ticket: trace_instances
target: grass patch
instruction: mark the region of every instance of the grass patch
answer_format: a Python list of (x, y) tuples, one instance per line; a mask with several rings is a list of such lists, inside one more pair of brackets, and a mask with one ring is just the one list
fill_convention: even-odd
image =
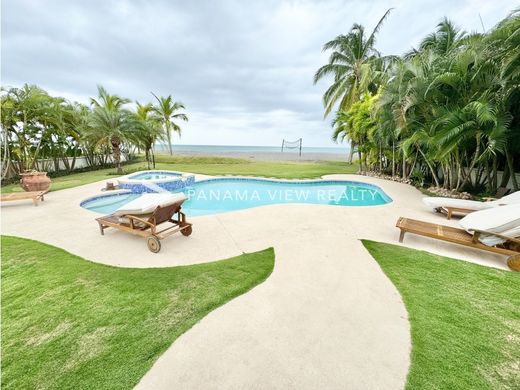
[[(316, 178), (326, 174), (343, 173), (357, 173), (357, 165), (339, 161), (305, 161), (301, 162), (285, 161), (253, 161), (235, 158), (215, 157), (180, 157), (164, 155), (157, 155), (156, 160), (156, 169), (175, 170), (208, 175), (234, 175), (271, 177), (291, 179)], [(114, 179), (116, 175), (114, 167), (100, 170), (79, 173), (58, 177), (52, 179), (51, 191), (75, 187), (80, 185), (92, 183), (97, 181)], [(146, 163), (142, 161), (136, 163), (128, 164), (123, 167), (125, 174), (147, 169)], [(2, 187), (2, 192), (6, 193), (23, 191), (18, 184), (10, 184)]]
[(264, 281), (271, 274), (274, 264), (274, 250), (270, 249), (216, 262), (198, 265), (156, 269), (124, 269), (92, 263), (58, 248), (35, 241), (5, 235), (2, 239), (2, 369), (2, 389), (37, 389), (128, 389), (134, 386), (172, 342), (212, 310)]
[(407, 384), (407, 389), (520, 389), (520, 274), (499, 270), (403, 247), (369, 241), (362, 242), (400, 292), (407, 309), (411, 325), (412, 343), (411, 364)]

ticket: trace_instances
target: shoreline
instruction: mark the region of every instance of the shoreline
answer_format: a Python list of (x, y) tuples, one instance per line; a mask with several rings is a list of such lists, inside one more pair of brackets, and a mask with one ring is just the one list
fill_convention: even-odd
[[(172, 156), (201, 157), (220, 157), (239, 158), (247, 160), (260, 161), (342, 161), (347, 162), (348, 158), (348, 149), (343, 154), (339, 153), (324, 153), (314, 152), (308, 153), (303, 151), (301, 156), (296, 152), (274, 152), (252, 151), (246, 151), (242, 152), (238, 151), (174, 151)], [(167, 151), (156, 151), (156, 155), (169, 155)]]

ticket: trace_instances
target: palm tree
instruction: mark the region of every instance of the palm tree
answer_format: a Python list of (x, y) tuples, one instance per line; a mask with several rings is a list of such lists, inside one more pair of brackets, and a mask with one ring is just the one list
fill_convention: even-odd
[(130, 103), (130, 100), (126, 98), (123, 98), (117, 95), (112, 95), (107, 92), (103, 86), (99, 85), (97, 86), (98, 92), (98, 98), (90, 98), (91, 104), (94, 108), (102, 107), (108, 110), (112, 111), (116, 111), (122, 109), (124, 105)]
[(91, 98), (91, 103), (93, 109), (90, 115), (89, 121), (85, 138), (97, 146), (109, 145), (111, 147), (115, 165), (118, 173), (122, 173), (121, 163), (120, 159), (121, 153), (121, 144), (132, 137), (132, 133), (135, 129), (135, 123), (134, 119), (129, 111), (123, 108), (124, 104), (129, 103), (128, 99), (122, 98), (117, 95), (110, 95), (102, 86), (98, 86), (98, 99)]
[(161, 126), (160, 119), (156, 114), (153, 106), (151, 103), (143, 104), (136, 102), (136, 113), (135, 111), (136, 130), (133, 142), (141, 148), (144, 149), (148, 167), (149, 170), (151, 164), (155, 169), (155, 160), (153, 150), (153, 148), (157, 141), (162, 140), (164, 135)]
[(85, 136), (87, 139), (91, 139), (97, 147), (107, 145), (111, 147), (115, 165), (116, 165), (118, 174), (123, 173), (121, 166), (121, 147), (122, 143), (131, 138), (133, 130), (135, 129), (135, 123), (129, 111), (123, 110), (114, 111), (103, 107), (96, 107), (92, 112), (90, 116), (89, 126), (89, 130)]
[(355, 23), (348, 34), (338, 36), (323, 46), (323, 51), (333, 50), (328, 63), (317, 70), (314, 79), (314, 84), (326, 76), (333, 76), (333, 84), (324, 92), (323, 101), (326, 117), (332, 110), (339, 101), (339, 109), (346, 111), (356, 102), (360, 100), (361, 96), (366, 92), (377, 93), (377, 87), (374, 82), (377, 73), (373, 70), (381, 67), (382, 63), (380, 54), (375, 48), (376, 35), (383, 23), (393, 9), (388, 9), (367, 38), (364, 26)]
[(49, 95), (42, 89), (34, 85), (25, 84), (22, 88), (10, 88), (2, 98), (2, 125), (6, 130), (8, 138), (12, 141), (11, 156), (17, 160), (18, 165), (17, 169), (19, 172), (29, 168), (33, 168), (35, 163), (34, 153), (35, 147), (41, 138), (43, 130), (41, 122), (45, 115), (46, 107), (50, 99)]
[(171, 95), (164, 97), (159, 97), (152, 93), (152, 95), (157, 99), (157, 105), (153, 107), (159, 118), (168, 144), (170, 156), (173, 154), (172, 147), (172, 141), (171, 136), (172, 130), (180, 135), (181, 133), (181, 129), (179, 125), (174, 122), (174, 120), (179, 120), (188, 121), (186, 114), (176, 112), (186, 107), (180, 102), (175, 102)]
[[(511, 115), (514, 109), (507, 102), (506, 83), (500, 70), (501, 62), (498, 53), (504, 45), (500, 40), (507, 36), (509, 40), (512, 34), (476, 34), (466, 35), (445, 18), (438, 26), (437, 30), (423, 39), (418, 49), (398, 60), (387, 71), (388, 76), (380, 89), (381, 98), (375, 108), (380, 128), (395, 129), (395, 136), (389, 138), (393, 145), (396, 140), (402, 152), (402, 176), (406, 178), (417, 171), (429, 173), (437, 187), (441, 184), (447, 188), (460, 190), (467, 186), (475, 188), (479, 186), (483, 171), (487, 169), (488, 187), (492, 189), (499, 163), (507, 161), (508, 149), (513, 145), (511, 133)], [(505, 165), (512, 171), (512, 164)]]
[(511, 115), (511, 122), (508, 131), (508, 142), (505, 149), (506, 161), (506, 165), (502, 184), (506, 183), (509, 176), (511, 177), (514, 190), (520, 189), (514, 173), (514, 155), (520, 157), (518, 151), (520, 151), (520, 90), (518, 86), (520, 83), (520, 7), (510, 13), (506, 18), (499, 23), (496, 27), (485, 39), (488, 44), (488, 58), (497, 60), (500, 70), (500, 74), (504, 87), (500, 97), (502, 102)]
[(422, 40), (419, 45), (419, 52), (427, 50), (431, 50), (440, 55), (445, 55), (462, 43), (462, 40), (467, 33), (463, 32), (448, 19), (444, 18), (437, 26), (437, 29)]
[(357, 145), (358, 157), (358, 161), (360, 168), (360, 173), (367, 169), (367, 158), (372, 146), (371, 137), (376, 130), (376, 124), (372, 114), (372, 106), (375, 98), (366, 93), (359, 102), (354, 103), (348, 111), (338, 111), (333, 122), (334, 133), (332, 137), (335, 142), (348, 139), (352, 145)]
[(350, 134), (351, 132), (348, 119), (348, 114), (346, 111), (338, 110), (336, 113), (335, 117), (331, 124), (333, 129), (332, 140), (337, 143), (345, 141), (349, 142), (350, 146), (349, 152), (348, 163), (351, 164), (353, 159), (353, 156), (357, 147)]

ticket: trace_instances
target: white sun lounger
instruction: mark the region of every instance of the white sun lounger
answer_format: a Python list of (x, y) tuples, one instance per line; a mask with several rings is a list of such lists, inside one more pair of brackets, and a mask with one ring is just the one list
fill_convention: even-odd
[(520, 190), (509, 195), (503, 197), (499, 199), (485, 202), (452, 198), (438, 197), (427, 197), (422, 199), (424, 203), (438, 212), (443, 212), (447, 214), (447, 218), (450, 219), (454, 213), (465, 215), (475, 211), (483, 210), (510, 204), (520, 204)]
[(406, 233), (410, 233), (442, 241), (449, 242), (477, 249), (509, 256), (507, 263), (512, 270), (520, 271), (520, 204), (514, 204), (474, 212), (461, 219), (459, 228), (401, 217), (397, 221), (396, 225), (401, 231), (398, 241), (402, 242)]
[[(504, 207), (497, 207), (472, 213), (466, 216), (459, 221), (460, 226), (469, 233), (473, 234), (476, 231), (484, 232), (479, 236), (479, 241), (488, 246), (494, 246), (502, 243), (506, 241), (502, 236), (514, 238), (520, 237), (520, 204), (505, 205)], [(498, 233), (500, 236), (493, 235)]]
[(116, 210), (112, 215), (120, 217), (130, 214), (131, 215), (140, 215), (152, 213), (158, 206), (165, 207), (178, 202), (186, 200), (187, 196), (183, 193), (173, 193), (168, 192), (164, 193), (146, 193), (122, 206)]

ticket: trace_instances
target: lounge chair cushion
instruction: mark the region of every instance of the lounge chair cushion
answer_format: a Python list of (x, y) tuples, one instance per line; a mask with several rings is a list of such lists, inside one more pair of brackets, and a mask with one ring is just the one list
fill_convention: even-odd
[[(505, 239), (496, 236), (484, 234), (479, 237), (479, 241), (486, 245), (490, 246), (494, 246), (502, 243), (506, 241)], [(516, 238), (520, 237), (520, 227), (518, 227), (499, 233), (501, 234), (509, 237)]]
[(423, 202), (428, 206), (434, 209), (445, 207), (450, 207), (471, 210), (475, 211), (482, 210), (504, 205), (515, 204), (520, 204), (520, 190), (496, 200), (486, 202), (443, 197), (427, 197), (423, 198)]
[(115, 216), (134, 215), (139, 215), (148, 214), (154, 211), (158, 206), (165, 207), (178, 202), (181, 202), (187, 199), (186, 195), (182, 193), (148, 193), (142, 195), (138, 198), (133, 200), (117, 209), (114, 213)]
[(474, 210), (483, 210), (497, 206), (492, 202), (484, 202), (452, 198), (442, 197), (426, 197), (422, 199), (426, 205), (434, 209), (445, 207), (451, 207), (463, 209)]
[(499, 199), (493, 201), (490, 203), (495, 203), (500, 205), (511, 204), (519, 204), (520, 202), (520, 191), (516, 191)]
[[(512, 204), (479, 211), (469, 214), (459, 221), (461, 227), (472, 234), (475, 230), (482, 230), (501, 234), (512, 237), (516, 237), (520, 235), (520, 204)], [(492, 235), (487, 235), (483, 234), (479, 240), (486, 245), (495, 245), (505, 241)]]

